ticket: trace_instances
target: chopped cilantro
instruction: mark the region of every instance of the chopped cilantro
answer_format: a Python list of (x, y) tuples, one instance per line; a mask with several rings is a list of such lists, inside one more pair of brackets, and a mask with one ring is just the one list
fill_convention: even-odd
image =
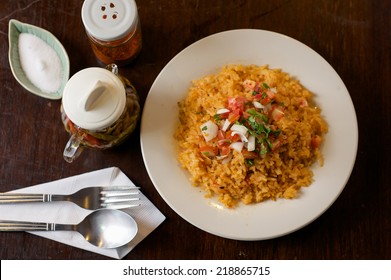
[(246, 111), (250, 116), (246, 120), (249, 133), (255, 137), (259, 148), (259, 153), (260, 157), (262, 157), (269, 152), (272, 148), (272, 143), (269, 137), (271, 135), (277, 136), (282, 132), (278, 130), (273, 131), (268, 124), (269, 118), (261, 112), (254, 109), (251, 109)]
[(272, 144), (269, 139), (268, 136), (266, 139), (265, 137), (265, 142), (266, 142), (270, 150), (271, 148), (272, 150)]
[(266, 83), (262, 83), (262, 85), (265, 89), (269, 89), (270, 88)]
[(261, 149), (260, 147), (260, 152), (259, 152), (261, 159), (268, 151), (268, 150), (263, 141), (262, 143), (261, 141), (260, 145)]
[(271, 132), (277, 137), (280, 135), (281, 131), (282, 130), (276, 130)]

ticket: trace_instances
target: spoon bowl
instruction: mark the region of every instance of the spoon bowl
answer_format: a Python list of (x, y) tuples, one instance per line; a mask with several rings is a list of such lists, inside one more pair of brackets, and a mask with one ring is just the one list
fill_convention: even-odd
[(101, 210), (95, 211), (88, 215), (82, 222), (75, 226), (75, 230), (82, 234), (86, 240), (97, 247), (106, 248), (117, 248), (130, 242), (135, 236), (137, 234), (138, 228), (137, 224), (131, 216), (122, 211), (110, 209), (103, 209)]

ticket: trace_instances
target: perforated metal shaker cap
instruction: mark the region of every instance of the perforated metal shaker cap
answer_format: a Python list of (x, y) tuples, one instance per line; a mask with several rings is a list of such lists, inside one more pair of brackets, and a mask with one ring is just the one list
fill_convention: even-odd
[(103, 41), (111, 41), (120, 39), (127, 35), (130, 31), (134, 30), (138, 22), (138, 13), (136, 4), (134, 0), (85, 0), (82, 7), (82, 21), (87, 32), (92, 36)]

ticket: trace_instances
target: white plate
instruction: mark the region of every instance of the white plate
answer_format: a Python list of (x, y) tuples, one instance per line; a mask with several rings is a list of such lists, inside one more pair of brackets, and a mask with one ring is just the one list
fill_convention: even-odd
[[(141, 123), (141, 148), (145, 164), (150, 177), (157, 190), (169, 206), (179, 215), (193, 225), (214, 235), (237, 240), (260, 240), (273, 238), (287, 234), (299, 229), (313, 221), (331, 206), (343, 189), (349, 178), (355, 162), (358, 142), (358, 131), (356, 115), (350, 96), (343, 82), (333, 68), (317, 53), (303, 44), (289, 37), (268, 31), (243, 29), (223, 32), (205, 38), (184, 49), (167, 64), (153, 83), (146, 100)], [(225, 64), (253, 64), (262, 65), (267, 64), (272, 68), (280, 68), (300, 80), (302, 84), (315, 94), (315, 101), (320, 107), (329, 127), (323, 148), (325, 163), (324, 167), (314, 166), (314, 183), (307, 188), (303, 188), (300, 199), (269, 201), (253, 205), (242, 205), (234, 209), (226, 209), (215, 199), (206, 199), (202, 191), (189, 183), (188, 175), (178, 164), (173, 135), (178, 123), (178, 110), (177, 103), (186, 96), (191, 81), (216, 72)]]

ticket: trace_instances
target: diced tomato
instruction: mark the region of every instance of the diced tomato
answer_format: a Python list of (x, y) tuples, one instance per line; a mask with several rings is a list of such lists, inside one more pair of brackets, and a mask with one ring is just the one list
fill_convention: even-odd
[(228, 109), (232, 111), (239, 110), (239, 112), (242, 112), (244, 110), (244, 106), (246, 101), (246, 98), (242, 97), (233, 98), (231, 97), (229, 98), (228, 99)]
[(231, 112), (225, 112), (227, 113), (223, 113), (218, 115), (220, 119), (227, 119), (230, 113)]
[(316, 149), (319, 148), (322, 142), (322, 138), (318, 135), (316, 135), (312, 137), (311, 142), (311, 146)]
[(265, 97), (259, 100), (259, 101), (262, 105), (266, 105), (270, 103), (271, 103), (272, 99), (268, 96), (266, 95)]
[(263, 105), (266, 105), (272, 102), (275, 98), (275, 94), (272, 90), (268, 89), (266, 91), (262, 92), (259, 93), (254, 96), (254, 99), (258, 101)]
[(240, 111), (241, 113), (240, 109), (237, 109), (233, 110), (233, 111), (229, 113), (228, 117), (228, 121), (231, 123), (233, 123), (239, 120), (240, 118)]
[(252, 97), (256, 100), (261, 100), (263, 98), (263, 94), (262, 93), (258, 93)]
[(232, 131), (230, 129), (228, 132), (227, 130), (226, 137), (226, 138), (230, 140), (232, 142), (230, 143), (239, 142), (237, 141), (241, 140), (240, 135), (236, 134), (232, 135)]
[(225, 133), (221, 130), (219, 130), (217, 134), (218, 141), (219, 140), (225, 139)]
[(247, 101), (247, 99), (245, 97), (241, 96), (237, 97), (236, 96), (236, 101), (238, 105), (240, 105), (241, 108), (243, 108), (243, 107)]
[(254, 93), (252, 94), (257, 94), (261, 91), (260, 90), (261, 87), (259, 82), (257, 82), (254, 89)]
[(225, 145), (227, 146), (222, 146), (220, 149), (220, 155), (223, 156), (228, 155), (230, 153), (231, 149), (229, 146), (230, 145)]
[(217, 144), (219, 148), (220, 148), (224, 146), (229, 146), (232, 142), (232, 140), (225, 138), (227, 139), (224, 139), (218, 140)]
[(232, 97), (229, 97), (228, 100), (228, 106), (227, 106), (230, 111), (231, 109), (231, 111), (236, 109), (236, 99)]
[(246, 149), (242, 149), (242, 153), (244, 158), (247, 159), (253, 159), (258, 158), (258, 154), (257, 153), (253, 151), (249, 151)]
[(275, 97), (274, 91), (273, 93), (270, 89), (267, 89), (266, 92), (267, 96), (271, 99), (274, 99)]
[(271, 114), (271, 118), (272, 116), (273, 120), (278, 121), (283, 117), (284, 117), (285, 114), (283, 108), (280, 106), (273, 106), (272, 109)]
[(248, 119), (250, 116), (250, 114), (245, 111), (242, 113), (242, 116), (246, 119)]
[(209, 158), (213, 158), (218, 155), (218, 151), (217, 147), (213, 147), (209, 145), (204, 145), (199, 148), (199, 151), (204, 155)]

